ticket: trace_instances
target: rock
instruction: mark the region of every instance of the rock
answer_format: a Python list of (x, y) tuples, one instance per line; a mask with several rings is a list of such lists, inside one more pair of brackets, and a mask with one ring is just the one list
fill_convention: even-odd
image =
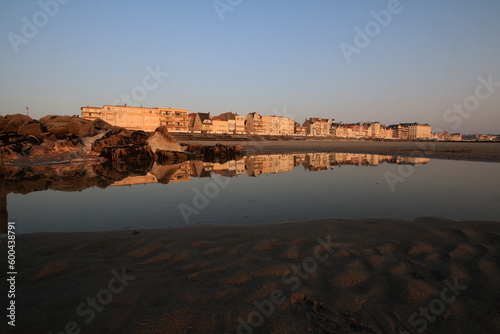
[(155, 159), (158, 164), (162, 165), (166, 165), (177, 164), (179, 163), (187, 160), (187, 156), (185, 153), (181, 152), (170, 151), (160, 150), (156, 150), (155, 155)]
[(131, 133), (131, 137), (135, 144), (147, 144), (147, 141), (148, 137), (145, 131), (139, 130)]
[(23, 156), (27, 156), (29, 151), (34, 145), (38, 145), (41, 143), (39, 139), (33, 136), (21, 136), (19, 140), (12, 141), (5, 145), (0, 148), (0, 152), (3, 160), (14, 160)]
[(55, 135), (59, 139), (63, 139), (70, 134), (82, 137), (90, 136), (92, 131), (93, 122), (76, 116), (69, 116), (49, 115), (40, 119), (40, 123), (44, 125), (47, 132)]
[(54, 135), (59, 139), (64, 139), (69, 132), (69, 128), (71, 121), (71, 116), (57, 116), (49, 115), (40, 119), (40, 123), (42, 123), (45, 127), (47, 132)]
[(42, 134), (47, 131), (45, 131), (45, 127), (39, 121), (33, 120), (25, 123), (21, 125), (18, 129), (17, 133), (20, 135), (32, 135), (42, 140), (45, 136)]
[(92, 136), (92, 137), (101, 133), (103, 133), (113, 129), (116, 128), (110, 124), (99, 118), (92, 121), (91, 132), (90, 136)]
[(17, 134), (18, 132), (18, 130), (24, 123), (25, 122), (20, 119), (10, 119), (12, 120), (8, 120), (2, 132), (5, 133)]
[(106, 147), (112, 147), (130, 145), (134, 144), (134, 141), (131, 136), (126, 133), (123, 129), (114, 129), (107, 132), (102, 138), (98, 139), (94, 142), (92, 146), (92, 150), (99, 153), (103, 151), (101, 150)]
[(86, 137), (91, 136), (92, 128), (92, 121), (86, 120), (82, 118), (78, 117), (74, 117), (70, 120), (69, 129), (69, 133), (75, 135), (79, 137)]
[(24, 122), (28, 122), (32, 120), (32, 118), (31, 117), (27, 115), (21, 114), (17, 113), (19, 114), (10, 114), (5, 116), (4, 118), (9, 121), (13, 119), (18, 119)]
[(156, 152), (157, 150), (174, 151), (182, 152), (183, 150), (177, 141), (169, 134), (168, 130), (165, 126), (161, 126), (156, 129), (153, 135), (147, 140), (153, 152)]
[(154, 155), (149, 146), (145, 145), (130, 144), (128, 145), (117, 146), (111, 147), (103, 147), (100, 155), (108, 160), (113, 161), (130, 161), (134, 162), (141, 161), (154, 161)]

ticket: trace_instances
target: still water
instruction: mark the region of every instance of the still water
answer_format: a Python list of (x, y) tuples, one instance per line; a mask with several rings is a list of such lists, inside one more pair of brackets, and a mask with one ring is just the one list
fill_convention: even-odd
[(149, 172), (127, 177), (102, 185), (82, 182), (95, 175), (83, 167), (78, 179), (65, 178), (57, 180), (58, 185), (49, 188), (64, 189), (38, 191), (43, 178), (35, 178), (33, 183), (7, 181), (7, 208), (10, 221), (15, 221), (18, 233), (49, 231), (86, 231), (146, 227), (182, 226), (196, 224), (249, 224), (305, 220), (324, 217), (350, 218), (379, 217), (413, 218), (424, 216), (440, 216), (463, 220), (500, 220), (500, 163), (491, 163), (395, 157), (378, 155), (335, 153), (254, 155), (221, 164), (189, 161), (167, 167), (168, 171), (161, 178), (154, 168)]

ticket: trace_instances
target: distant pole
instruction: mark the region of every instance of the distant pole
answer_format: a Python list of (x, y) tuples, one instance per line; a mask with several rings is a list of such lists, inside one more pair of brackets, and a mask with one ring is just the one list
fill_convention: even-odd
[(29, 115), (29, 109), (30, 108), (26, 107), (26, 115)]

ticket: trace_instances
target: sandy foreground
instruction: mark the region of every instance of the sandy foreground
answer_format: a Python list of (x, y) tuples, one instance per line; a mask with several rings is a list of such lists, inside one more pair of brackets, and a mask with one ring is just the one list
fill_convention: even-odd
[[(314, 152), (337, 152), (360, 153), (388, 155), (411, 156), (445, 159), (481, 161), (492, 162), (500, 162), (500, 142), (394, 142), (386, 141), (382, 142), (372, 141), (324, 140), (291, 140), (289, 141), (215, 141), (228, 145), (240, 145), (250, 153), (291, 153)], [(214, 145), (214, 141), (197, 141), (195, 142), (206, 145)], [(190, 141), (181, 140), (181, 142), (189, 143)]]
[[(500, 222), (466, 222), (437, 218), (420, 218), (412, 221), (395, 219), (323, 219), (299, 222), (246, 226), (224, 226), (202, 225), (179, 228), (145, 229), (82, 233), (38, 233), (17, 235), (16, 330), (8, 327), (4, 316), (0, 329), (2, 333), (340, 333), (418, 333), (481, 333), (498, 333), (500, 326)], [(5, 256), (0, 261), (1, 268), (6, 268)], [(6, 309), (5, 298), (2, 298), (2, 310)]]

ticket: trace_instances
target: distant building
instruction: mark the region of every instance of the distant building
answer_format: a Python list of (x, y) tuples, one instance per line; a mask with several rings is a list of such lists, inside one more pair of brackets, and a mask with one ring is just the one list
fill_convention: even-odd
[(210, 116), (210, 113), (191, 113), (193, 114), (189, 114), (189, 131), (195, 133), (211, 133), (213, 129), (213, 125), (212, 120)]
[(228, 129), (229, 133), (234, 134), (246, 134), (245, 125), (245, 117), (231, 112), (225, 112), (227, 113), (220, 114), (220, 119), (224, 121), (228, 121)]
[(294, 130), (295, 135), (298, 135), (303, 136), (307, 135), (307, 128), (300, 125), (300, 123), (296, 122), (295, 121)]
[(215, 116), (213, 117), (212, 118), (212, 133), (224, 134), (228, 134), (229, 132), (229, 123), (227, 120), (223, 120), (222, 121), (221, 116)]
[(309, 118), (311, 119), (306, 119), (302, 126), (306, 128), (307, 135), (316, 136), (329, 136), (330, 134), (330, 122), (328, 119), (318, 118)]
[(431, 126), (427, 124), (409, 123), (401, 123), (400, 126), (408, 128), (408, 138), (404, 138), (407, 139), (413, 140), (418, 139), (430, 139), (432, 134), (431, 133)]
[(260, 134), (260, 135), (264, 134), (264, 129), (263, 120), (262, 116), (258, 113), (255, 112), (247, 114), (245, 126), (247, 134)]
[(81, 108), (82, 117), (89, 120), (102, 119), (112, 125), (129, 129), (149, 131), (153, 131), (161, 125), (165, 125), (170, 132), (188, 132), (188, 110), (169, 108), (152, 108), (136, 107), (124, 105), (123, 106), (105, 105), (102, 108), (85, 106)]

